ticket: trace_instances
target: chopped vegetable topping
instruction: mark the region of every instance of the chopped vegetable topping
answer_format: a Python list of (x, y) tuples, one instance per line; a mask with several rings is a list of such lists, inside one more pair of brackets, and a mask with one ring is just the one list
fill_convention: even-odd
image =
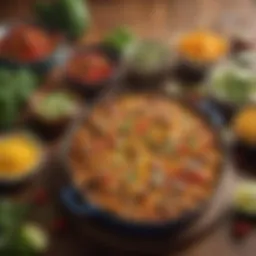
[(129, 59), (129, 66), (139, 72), (147, 73), (149, 72), (153, 72), (157, 71), (162, 68), (165, 63), (166, 65), (166, 63), (168, 59), (168, 52), (165, 48), (165, 47), (158, 43), (151, 41), (141, 41), (143, 42), (139, 42), (136, 46), (134, 46), (133, 50), (128, 57)]
[(68, 65), (67, 70), (67, 71), (69, 78), (73, 79), (78, 82), (91, 83), (95, 84), (106, 80), (110, 77), (114, 70), (113, 64), (110, 61), (104, 54), (97, 52), (92, 52), (90, 53), (86, 53), (78, 54), (73, 57)]
[(0, 55), (3, 57), (13, 61), (24, 62), (32, 62), (37, 60), (41, 60), (47, 58), (53, 51), (56, 46), (57, 38), (55, 38), (39, 28), (33, 26), (27, 25), (20, 25), (13, 28), (2, 41), (0, 44)]
[(54, 92), (56, 93), (51, 93), (43, 98), (40, 102), (37, 103), (36, 108), (37, 113), (41, 116), (47, 119), (51, 120), (60, 118), (70, 116), (73, 114), (76, 109), (77, 104), (74, 97), (67, 93), (61, 92)]
[[(122, 97), (97, 105), (91, 115), (98, 118), (91, 118), (89, 122), (85, 122), (72, 143), (71, 152), (83, 152), (83, 146), (80, 142), (84, 140), (83, 134), (87, 134), (86, 140), (90, 142), (92, 153), (89, 159), (82, 159), (73, 156), (71, 162), (74, 172), (75, 180), (82, 179), (84, 184), (90, 185), (92, 179), (98, 185), (85, 193), (94, 203), (110, 212), (135, 221), (152, 221), (167, 220), (194, 208), (201, 204), (203, 200), (207, 199), (212, 190), (212, 185), (215, 181), (218, 163), (220, 159), (218, 147), (214, 140), (205, 151), (205, 144), (212, 132), (200, 117), (194, 114), (177, 102), (155, 95), (150, 97), (136, 94), (126, 94)], [(99, 138), (91, 127), (100, 123), (106, 128)], [(116, 115), (115, 111), (110, 111), (106, 114), (103, 109), (114, 109), (118, 109), (120, 116)], [(108, 142), (115, 137), (114, 146)], [(189, 119), (189, 125), (183, 121)], [(103, 171), (107, 167), (107, 174)], [(77, 182), (78, 187), (81, 182)]]
[(237, 66), (228, 65), (223, 67), (218, 67), (214, 72), (211, 79), (211, 90), (216, 96), (222, 100), (226, 100), (237, 104), (246, 103), (253, 95), (256, 91), (256, 77), (254, 74), (254, 72)]

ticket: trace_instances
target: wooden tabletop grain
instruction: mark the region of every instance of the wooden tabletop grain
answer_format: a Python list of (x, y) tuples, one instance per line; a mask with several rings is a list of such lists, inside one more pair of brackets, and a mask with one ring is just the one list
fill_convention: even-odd
[[(93, 19), (92, 30), (80, 41), (85, 42), (91, 42), (98, 41), (109, 29), (121, 24), (129, 25), (140, 36), (157, 38), (164, 41), (169, 41), (176, 35), (194, 27), (217, 27), (221, 25), (223, 20), (228, 23), (228, 27), (226, 31), (236, 30), (237, 25), (225, 18), (235, 14), (240, 25), (243, 29), (243, 22), (254, 17), (256, 10), (251, 1), (247, 0), (92, 0), (89, 1)], [(230, 237), (229, 232), (229, 223), (224, 221), (213, 229), (210, 234), (200, 239), (194, 244), (177, 255), (184, 256), (252, 256), (256, 255), (256, 236), (253, 235), (240, 244), (234, 243)], [(84, 240), (84, 248), (78, 245), (75, 236), (71, 233), (54, 236), (47, 256), (114, 255), (132, 255), (121, 252), (117, 252), (105, 247), (99, 243), (94, 244)], [(7, 1), (0, 1), (0, 20), (31, 17), (33, 4), (36, 0), (9, 0)], [(167, 251), (166, 255), (170, 255)]]

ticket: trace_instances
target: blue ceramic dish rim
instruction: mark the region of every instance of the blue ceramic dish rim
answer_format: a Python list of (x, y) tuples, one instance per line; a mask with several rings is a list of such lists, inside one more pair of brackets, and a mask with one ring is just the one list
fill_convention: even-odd
[[(215, 188), (211, 196), (194, 209), (185, 213), (177, 218), (165, 221), (151, 222), (144, 222), (130, 221), (120, 217), (94, 205), (93, 203), (88, 201), (85, 196), (81, 196), (75, 184), (71, 184), (63, 188), (60, 192), (61, 201), (72, 213), (78, 216), (84, 216), (108, 220), (109, 222), (122, 227), (134, 230), (152, 230), (163, 230), (168, 229), (173, 226), (179, 225), (179, 223), (183, 223), (193, 218), (205, 210), (212, 200), (219, 184), (223, 173), (224, 173), (224, 163), (226, 148), (221, 139), (220, 129), (222, 124), (218, 120), (215, 124), (218, 113), (214, 112), (211, 120), (207, 115), (211, 114), (211, 107), (206, 100), (199, 103), (197, 109), (195, 106), (173, 96), (170, 96), (160, 93), (164, 97), (180, 102), (188, 108), (193, 107), (193, 112), (198, 116), (203, 119), (213, 132), (216, 138), (216, 142), (223, 156), (218, 167), (218, 176), (215, 182)], [(69, 146), (74, 133), (82, 122), (87, 119), (90, 109), (88, 112), (85, 116), (86, 117), (76, 121), (62, 146), (60, 158), (65, 163), (65, 171), (69, 178), (73, 176), (70, 175), (71, 169), (68, 163), (66, 155), (68, 154)], [(77, 195), (84, 199), (82, 205), (78, 205), (73, 199)], [(214, 126), (219, 130), (215, 132)]]
[(64, 203), (64, 206), (68, 208), (69, 211), (76, 216), (86, 216), (95, 219), (99, 219), (103, 221), (107, 221), (107, 223), (116, 227), (127, 230), (132, 231), (139, 231), (139, 233), (146, 233), (149, 231), (155, 232), (162, 231), (166, 231), (172, 228), (176, 227), (181, 226), (186, 223), (188, 223), (200, 214), (205, 208), (206, 204), (199, 208), (195, 211), (188, 212), (180, 217), (176, 219), (168, 221), (155, 222), (149, 223), (151, 222), (138, 222), (126, 219), (123, 219), (118, 216), (98, 207), (85, 200), (81, 206), (74, 202), (72, 196), (79, 195), (77, 190), (73, 187), (67, 187), (62, 189), (60, 194), (62, 203)]
[[(49, 55), (48, 53), (48, 55), (45, 58), (39, 59), (35, 61), (27, 62), (22, 62), (15, 60), (13, 60), (6, 58), (0, 56), (0, 61), (7, 63), (11, 65), (20, 66), (36, 66), (40, 64), (44, 63), (48, 61), (57, 54), (60, 49), (67, 44), (63, 37), (56, 45)], [(0, 29), (2, 29), (6, 31), (0, 37), (0, 42), (6, 36), (13, 27), (24, 24), (30, 25), (36, 27), (38, 27), (50, 34), (55, 32), (51, 32), (45, 29), (45, 28), (34, 22), (17, 20), (15, 21), (8, 21), (0, 23)]]

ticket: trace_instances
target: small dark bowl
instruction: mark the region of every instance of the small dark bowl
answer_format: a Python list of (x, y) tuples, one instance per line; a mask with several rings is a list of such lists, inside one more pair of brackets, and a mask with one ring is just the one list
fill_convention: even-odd
[(190, 61), (179, 59), (176, 64), (171, 71), (171, 75), (178, 81), (183, 85), (188, 86), (195, 86), (205, 81), (209, 72), (211, 66), (212, 65), (195, 63)]
[(113, 72), (107, 79), (100, 81), (96, 83), (92, 83), (84, 81), (79, 81), (79, 79), (75, 79), (69, 76), (66, 69), (65, 72), (65, 80), (67, 81), (67, 85), (70, 90), (74, 92), (84, 96), (88, 99), (94, 99), (102, 93), (107, 90), (111, 90), (112, 87), (120, 80), (122, 72), (121, 65), (121, 58), (118, 52), (112, 48), (105, 45), (99, 44), (101, 45), (95, 45), (84, 47), (74, 51), (73, 57), (81, 54), (85, 54), (93, 52), (99, 53), (106, 57), (114, 68)]
[[(163, 44), (153, 40), (144, 40), (138, 43), (131, 46), (128, 50), (124, 58), (127, 71), (125, 78), (127, 87), (134, 90), (156, 89), (164, 85), (164, 84), (168, 79), (168, 71), (170, 63), (170, 59), (168, 47)], [(136, 55), (140, 53), (140, 50), (144, 48), (144, 43), (146, 48), (148, 44), (153, 46), (157, 46), (161, 49), (162, 53), (166, 53), (162, 57), (162, 61), (155, 67), (151, 69), (145, 70), (141, 67), (136, 64)]]
[(232, 147), (232, 157), (234, 161), (235, 166), (239, 169), (254, 173), (255, 175), (256, 165), (256, 145), (250, 145), (242, 141), (237, 139), (233, 144)]
[(67, 128), (69, 123), (71, 122), (71, 118), (69, 117), (64, 118), (53, 121), (55, 122), (50, 122), (43, 119), (38, 116), (34, 116), (29, 119), (28, 123), (28, 127), (43, 140), (49, 142), (55, 141), (61, 137)]
[(31, 129), (42, 139), (49, 142), (54, 141), (61, 137), (64, 133), (68, 127), (69, 125), (79, 112), (81, 103), (78, 98), (79, 97), (73, 97), (77, 100), (76, 105), (76, 109), (74, 115), (66, 115), (62, 117), (53, 120), (49, 120), (39, 114), (35, 109), (35, 105), (41, 101), (47, 94), (52, 93), (50, 92), (46, 93), (39, 93), (35, 95), (34, 96), (31, 100), (29, 104), (30, 106), (30, 113), (29, 117), (27, 121), (27, 126)]
[[(47, 57), (43, 59), (39, 59), (36, 61), (28, 62), (24, 62), (16, 60), (13, 60), (3, 57), (0, 56), (0, 67), (7, 67), (8, 69), (12, 69), (27, 68), (33, 71), (39, 75), (43, 75), (49, 71), (56, 65), (62, 61), (62, 56), (60, 55), (65, 55), (65, 43), (64, 41), (61, 37), (58, 43), (57, 42), (55, 48)], [(31, 23), (19, 22), (17, 23), (7, 23), (3, 24), (0, 28), (0, 40), (2, 40), (9, 32), (12, 28), (18, 25), (23, 24), (29, 24)], [(32, 24), (32, 26), (38, 27), (37, 26), (37, 25)], [(49, 35), (51, 36), (51, 34), (49, 31)]]
[(157, 72), (152, 72), (147, 74), (134, 71), (132, 71), (128, 72), (126, 77), (127, 83), (128, 88), (131, 88), (135, 90), (140, 90), (140, 89), (144, 90), (145, 86), (148, 89), (155, 89), (163, 85), (167, 81), (168, 77), (167, 70), (166, 70), (162, 69), (164, 70), (160, 70)]

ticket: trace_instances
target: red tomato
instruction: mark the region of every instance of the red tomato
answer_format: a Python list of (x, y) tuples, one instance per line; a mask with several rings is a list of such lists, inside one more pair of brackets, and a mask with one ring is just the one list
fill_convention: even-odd
[(71, 78), (86, 82), (93, 83), (101, 82), (101, 81), (105, 80), (110, 76), (113, 71), (113, 68), (107, 58), (99, 53), (87, 53), (89, 54), (79, 55), (75, 56), (70, 62), (68, 66), (68, 73)]
[(183, 154), (181, 155), (186, 154), (189, 152), (189, 146), (187, 144), (183, 144), (179, 146), (178, 149), (178, 153)]
[(193, 183), (202, 184), (206, 181), (204, 176), (199, 172), (195, 171), (188, 171), (184, 172), (183, 170), (183, 173), (181, 175), (181, 179), (186, 181), (190, 183)]
[(9, 34), (4, 38), (1, 44), (1, 53), (4, 57), (9, 58), (16, 61), (34, 61), (45, 58), (52, 52), (54, 47), (56, 43), (56, 39), (54, 36), (54, 40), (44, 31), (36, 27), (28, 25), (19, 25), (11, 30)]
[(136, 126), (136, 132), (140, 134), (143, 134), (148, 130), (149, 124), (148, 120), (142, 120), (138, 122)]

